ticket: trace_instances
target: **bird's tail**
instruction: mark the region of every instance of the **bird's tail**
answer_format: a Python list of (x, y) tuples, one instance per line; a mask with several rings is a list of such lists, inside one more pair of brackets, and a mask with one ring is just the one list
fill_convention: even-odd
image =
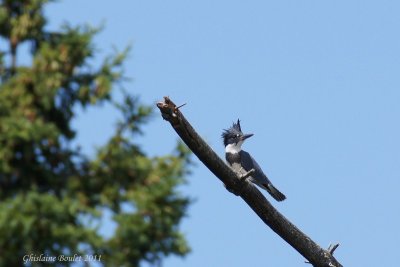
[(269, 183), (267, 184), (263, 184), (264, 187), (269, 193), (276, 201), (282, 201), (286, 199), (286, 196), (282, 193), (276, 188), (271, 184), (273, 183)]

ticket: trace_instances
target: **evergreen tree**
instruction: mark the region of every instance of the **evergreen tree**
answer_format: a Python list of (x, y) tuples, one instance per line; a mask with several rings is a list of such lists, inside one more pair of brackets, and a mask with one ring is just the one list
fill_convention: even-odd
[[(180, 195), (176, 187), (184, 182), (184, 176), (188, 174), (189, 154), (185, 146), (178, 144), (172, 155), (149, 158), (133, 139), (139, 134), (144, 123), (149, 119), (152, 109), (139, 103), (137, 98), (125, 93), (122, 101), (117, 103), (112, 97), (112, 90), (122, 77), (122, 67), (127, 51), (107, 57), (99, 67), (88, 64), (95, 55), (92, 39), (97, 30), (87, 26), (73, 27), (65, 25), (57, 32), (47, 31), (43, 8), (50, 1), (42, 0), (0, 0), (0, 34), (7, 47), (0, 52), (0, 266), (22, 266), (24, 255), (42, 256), (101, 255), (100, 262), (106, 266), (139, 266), (141, 262), (159, 263), (165, 256), (172, 254), (183, 256), (190, 250), (178, 227), (189, 203), (188, 198)], [(103, 103), (111, 103), (123, 113), (113, 135), (105, 145), (98, 149), (95, 156), (89, 158), (70, 142), (76, 137), (76, 130), (71, 128), (71, 120), (75, 117), (74, 108), (78, 105), (86, 108)], [(111, 211), (117, 229), (108, 238), (98, 233), (103, 212)], [(17, 64), (18, 49), (23, 43), (31, 46), (31, 63), (25, 66)], [(41, 266), (72, 265), (71, 261), (62, 262), (57, 261), (28, 262), (25, 266)]]

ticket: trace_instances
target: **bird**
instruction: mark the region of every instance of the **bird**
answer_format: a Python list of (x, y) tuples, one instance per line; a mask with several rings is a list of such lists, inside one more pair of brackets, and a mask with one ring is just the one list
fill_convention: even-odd
[(223, 141), (225, 148), (225, 157), (228, 164), (233, 170), (241, 176), (253, 169), (254, 171), (248, 178), (251, 182), (257, 185), (268, 192), (276, 201), (282, 201), (286, 199), (286, 196), (277, 189), (271, 182), (260, 167), (254, 158), (247, 152), (241, 149), (242, 144), (243, 145), (244, 141), (253, 136), (255, 134), (243, 134), (241, 127), (239, 119), (228, 129), (224, 129), (222, 135)]

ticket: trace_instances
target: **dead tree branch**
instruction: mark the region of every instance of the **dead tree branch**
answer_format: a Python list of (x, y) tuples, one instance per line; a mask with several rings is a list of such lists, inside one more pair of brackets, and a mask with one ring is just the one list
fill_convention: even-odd
[(322, 248), (301, 231), (281, 214), (277, 211), (257, 188), (238, 175), (224, 163), (205, 141), (200, 137), (185, 118), (178, 108), (168, 97), (164, 97), (164, 101), (158, 102), (157, 105), (161, 112), (162, 117), (170, 123), (176, 132), (186, 144), (193, 152), (215, 176), (223, 182), (230, 191), (240, 196), (263, 221), (267, 225), (276, 233), (301, 254), (314, 266), (319, 267), (343, 267), (332, 255), (337, 246), (333, 249), (326, 250)]

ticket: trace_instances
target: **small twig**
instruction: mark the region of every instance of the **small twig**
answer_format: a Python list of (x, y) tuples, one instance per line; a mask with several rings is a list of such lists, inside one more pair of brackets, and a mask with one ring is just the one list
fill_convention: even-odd
[(328, 251), (332, 256), (334, 252), (338, 247), (339, 245), (339, 243), (335, 243), (337, 244), (330, 244), (330, 246), (328, 247)]
[(182, 107), (186, 105), (188, 103), (185, 103), (175, 108), (177, 110)]

